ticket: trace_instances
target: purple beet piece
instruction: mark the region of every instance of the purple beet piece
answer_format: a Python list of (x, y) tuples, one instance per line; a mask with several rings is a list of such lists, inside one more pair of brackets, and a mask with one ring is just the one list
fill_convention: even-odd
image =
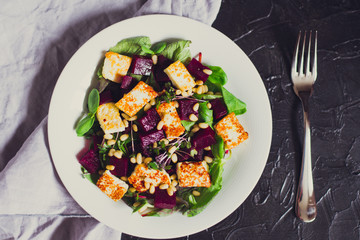
[(151, 70), (152, 70), (153, 62), (151, 58), (149, 57), (134, 55), (132, 61), (131, 72), (132, 74), (141, 75), (150, 76)]
[(228, 112), (226, 106), (223, 101), (222, 99), (214, 99), (210, 101), (212, 107), (211, 107), (213, 111), (213, 116), (215, 120), (218, 120), (225, 116)]
[(149, 145), (154, 143), (155, 142), (159, 141), (164, 138), (165, 138), (165, 135), (163, 131), (161, 130), (156, 130), (158, 129), (151, 131), (139, 134), (141, 145), (144, 148)]
[(203, 72), (204, 69), (209, 69), (209, 68), (203, 65), (197, 60), (194, 57), (190, 62), (187, 67), (187, 69), (191, 75), (193, 75), (196, 79), (201, 80), (204, 82), (206, 82), (209, 76), (209, 75)]
[(140, 150), (143, 156), (148, 157), (150, 157), (152, 154), (148, 146), (144, 147), (141, 147), (141, 150)]
[(123, 176), (127, 176), (128, 170), (128, 166), (129, 160), (127, 157), (123, 157), (120, 159), (119, 159), (115, 157), (110, 157), (109, 160), (109, 164), (115, 166), (115, 169), (110, 171), (113, 175), (121, 177)]
[(154, 77), (157, 82), (160, 83), (169, 82), (171, 81), (164, 71), (164, 69), (168, 67), (171, 63), (172, 65), (172, 60), (171, 60), (161, 55), (158, 56), (158, 61), (156, 65), (154, 65), (153, 70)]
[(194, 160), (198, 161), (202, 161), (203, 159), (204, 154), (204, 150), (203, 149), (197, 150), (197, 154), (195, 154), (193, 158), (191, 155), (191, 150), (195, 148), (193, 147), (190, 149), (182, 149), (182, 152), (178, 153), (178, 161), (181, 162), (189, 160), (191, 157)]
[(156, 188), (154, 195), (154, 205), (156, 208), (165, 209), (171, 209), (176, 206), (176, 193), (175, 193), (171, 196), (168, 195), (167, 190), (163, 190), (159, 188)]
[(130, 76), (124, 76), (122, 79), (120, 88), (121, 87), (123, 89), (129, 89), (131, 86), (133, 82), (133, 78)]
[(147, 111), (146, 111), (143, 117), (139, 119), (139, 125), (142, 130), (146, 132), (147, 132), (155, 128), (161, 119), (155, 108), (151, 108)]
[(100, 93), (100, 98), (99, 105), (101, 105), (109, 102), (113, 102), (113, 98), (110, 90), (106, 90)]
[(196, 115), (198, 117), (199, 114), (198, 111), (195, 111), (194, 112), (193, 107), (197, 102), (197, 100), (193, 99), (187, 99), (185, 100), (179, 100), (178, 102), (179, 104), (178, 113), (181, 120), (189, 120), (189, 116), (192, 114)]
[(100, 162), (97, 154), (94, 149), (90, 149), (80, 160), (79, 158), (79, 163), (90, 173), (92, 174), (97, 172), (100, 167)]
[(215, 136), (215, 132), (209, 127), (205, 129), (201, 129), (192, 137), (191, 142), (192, 147), (196, 149), (198, 151), (212, 145), (216, 143)]
[(102, 143), (103, 137), (102, 137), (95, 135), (93, 137), (93, 148), (96, 153), (98, 153), (99, 150), (98, 145), (100, 145)]

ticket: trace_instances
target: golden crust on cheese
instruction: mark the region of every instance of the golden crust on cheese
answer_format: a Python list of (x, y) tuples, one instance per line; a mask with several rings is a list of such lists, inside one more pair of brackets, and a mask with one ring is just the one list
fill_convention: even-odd
[(153, 88), (142, 81), (140, 81), (131, 91), (123, 96), (115, 105), (121, 110), (131, 117), (135, 115), (142, 107), (152, 99), (157, 98), (158, 94)]
[(144, 192), (148, 190), (149, 189), (145, 187), (145, 181), (149, 181), (148, 182), (156, 187), (160, 185), (161, 184), (166, 184), (170, 185), (170, 178), (168, 174), (165, 170), (161, 170), (163, 171), (148, 168), (145, 164), (140, 164), (135, 167), (134, 171), (128, 179), (129, 183), (132, 184), (135, 189), (139, 192)]
[(117, 201), (121, 199), (127, 191), (128, 190), (128, 186), (125, 182), (111, 174), (110, 171), (106, 170), (103, 174), (98, 180), (96, 185), (100, 188), (99, 189), (112, 199), (112, 200)]
[(118, 83), (122, 81), (122, 77), (126, 75), (131, 64), (132, 58), (127, 56), (121, 55), (117, 53), (113, 52), (107, 52), (105, 55), (104, 63), (103, 65), (102, 74), (104, 78)]
[(172, 82), (174, 86), (183, 91), (185, 91), (192, 90), (195, 86), (196, 85), (194, 80), (182, 62), (178, 60), (167, 67), (164, 71), (168, 76)]
[(244, 130), (243, 126), (239, 123), (239, 121), (234, 113), (230, 113), (222, 119), (215, 125), (215, 129), (218, 135), (221, 136), (225, 143), (228, 149), (231, 149), (237, 146), (248, 138), (248, 133)]
[(122, 120), (120, 116), (119, 110), (112, 101), (111, 103), (106, 103), (101, 105), (98, 107), (96, 115), (101, 127), (105, 133), (105, 134), (109, 133), (120, 132), (125, 130), (125, 127)]
[(175, 102), (172, 102), (168, 103), (164, 102), (156, 109), (161, 119), (164, 123), (163, 129), (168, 139), (171, 140), (175, 138), (176, 137), (178, 137), (185, 132), (185, 128), (182, 126), (180, 118), (178, 114), (175, 106), (176, 106)]
[(204, 161), (200, 161), (202, 162), (181, 162), (177, 163), (177, 175), (180, 188), (181, 187), (207, 187), (207, 188), (211, 186), (211, 182), (210, 177), (208, 170), (208, 166), (206, 162)]

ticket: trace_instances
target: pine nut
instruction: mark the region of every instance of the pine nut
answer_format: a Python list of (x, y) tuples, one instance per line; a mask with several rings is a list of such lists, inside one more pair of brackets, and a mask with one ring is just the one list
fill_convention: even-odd
[(164, 121), (163, 120), (159, 121), (159, 123), (157, 125), (157, 130), (161, 130), (162, 129), (164, 125)]
[(130, 160), (130, 162), (135, 164), (136, 163), (136, 159), (133, 157), (131, 157)]
[(182, 91), (181, 95), (184, 97), (188, 97), (189, 95), (190, 94), (186, 91)]
[(115, 166), (113, 165), (107, 165), (106, 168), (108, 170), (114, 170), (115, 168)]
[(162, 184), (158, 187), (163, 190), (164, 189), (168, 189), (169, 187), (169, 185), (167, 184)]
[(167, 192), (169, 196), (171, 196), (175, 193), (174, 192), (171, 188), (167, 188)]
[(203, 89), (203, 93), (207, 93), (208, 91), (209, 90), (207, 85), (202, 85)]
[(144, 187), (147, 189), (151, 188), (150, 187), (150, 183), (148, 182), (144, 182)]
[(201, 195), (199, 191), (193, 190), (192, 193), (194, 196), (200, 196)]
[(156, 104), (156, 100), (155, 99), (151, 99), (150, 101), (150, 105), (154, 106)]
[(151, 162), (152, 160), (152, 158), (150, 157), (148, 157), (144, 159), (144, 163), (147, 164)]
[(207, 94), (210, 95), (214, 95), (214, 92), (210, 91), (208, 91)]
[(135, 207), (139, 206), (141, 203), (139, 202), (134, 202), (133, 205)]
[(192, 121), (194, 122), (198, 121), (198, 117), (194, 114), (190, 114), (189, 118), (191, 122)]
[(211, 75), (212, 74), (212, 70), (208, 69), (203, 69), (203, 72), (208, 75)]
[(152, 106), (150, 103), (148, 103), (144, 106), (144, 110), (145, 112), (149, 110)]
[(158, 61), (158, 56), (154, 54), (153, 56), (152, 54), (152, 60), (154, 65), (156, 65)]
[(136, 156), (136, 160), (137, 164), (141, 164), (142, 162), (142, 157), (141, 153), (138, 153)]
[(128, 134), (124, 134), (120, 136), (120, 140), (123, 141), (127, 140), (129, 137), (129, 135)]
[(138, 211), (140, 213), (145, 212), (143, 211), (147, 210), (148, 206), (146, 205), (142, 206)]
[(209, 127), (210, 126), (206, 123), (199, 123), (198, 125), (201, 129), (205, 129)]
[(114, 156), (119, 159), (121, 159), (123, 155), (123, 152), (121, 150), (117, 150), (116, 152), (115, 150)]
[(191, 132), (195, 133), (199, 131), (201, 129), (197, 126), (199, 125), (194, 126), (191, 131)]
[(129, 122), (125, 119), (124, 118), (123, 122), (126, 129), (129, 125)]
[(208, 102), (206, 106), (207, 106), (208, 109), (211, 109), (212, 106), (210, 102)]
[(177, 147), (175, 146), (173, 146), (167, 151), (171, 154), (173, 154), (177, 149)]
[(213, 162), (213, 158), (209, 157), (210, 156), (205, 156), (204, 159), (204, 161), (208, 163), (212, 163)]
[(193, 109), (194, 111), (198, 111), (199, 109), (199, 103), (195, 103), (193, 107)]
[(131, 116), (128, 120), (127, 118), (128, 121), (133, 121), (137, 120), (137, 116), (136, 115), (132, 117)]
[(111, 146), (115, 144), (116, 142), (116, 141), (112, 139), (107, 141), (107, 145)]
[(196, 83), (196, 85), (203, 85), (205, 83), (201, 80), (197, 80)]
[(134, 132), (138, 132), (138, 126), (135, 124), (133, 124), (132, 127)]
[(125, 182), (129, 179), (125, 176), (122, 176), (120, 179)]
[(157, 142), (154, 142), (153, 144), (153, 148), (157, 148), (158, 146)]
[(182, 93), (182, 91), (178, 89), (178, 90), (175, 91), (176, 96), (177, 95), (181, 95)]
[(202, 88), (202, 86), (199, 86), (196, 90), (195, 92), (198, 94), (202, 94), (203, 93)]
[(179, 108), (179, 103), (176, 101), (174, 101), (174, 104), (175, 108)]
[(129, 191), (133, 193), (137, 190), (133, 187), (130, 187), (129, 190)]
[(171, 155), (171, 159), (173, 163), (176, 163), (178, 160), (178, 158), (176, 154), (175, 153)]
[(163, 141), (166, 147), (169, 143), (169, 140), (165, 138), (160, 140), (161, 141)]
[(177, 177), (177, 175), (175, 174), (171, 175), (170, 178), (171, 180), (175, 180)]
[(151, 185), (149, 191), (150, 194), (154, 194), (155, 192), (155, 186), (153, 185)]
[(113, 135), (109, 133), (108, 133), (104, 135), (104, 138), (107, 140), (113, 139)]
[(121, 115), (124, 119), (128, 120), (130, 117), (125, 113), (121, 113)]
[(173, 180), (171, 183), (171, 185), (175, 187), (176, 185), (177, 187), (178, 181), (177, 180)]
[(204, 148), (204, 150), (209, 151), (211, 151), (211, 146), (208, 146)]
[(110, 149), (108, 153), (109, 158), (110, 157), (114, 156), (114, 153), (117, 151), (114, 149)]

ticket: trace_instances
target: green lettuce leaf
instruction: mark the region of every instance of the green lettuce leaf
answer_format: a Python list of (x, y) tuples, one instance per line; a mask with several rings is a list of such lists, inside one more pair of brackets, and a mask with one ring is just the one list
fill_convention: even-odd
[(164, 56), (174, 61), (180, 60), (180, 61), (184, 63), (190, 60), (191, 59), (191, 55), (189, 47), (191, 41), (187, 40), (178, 40), (178, 41), (168, 44), (161, 53)]
[(109, 51), (115, 52), (117, 53), (131, 56), (132, 55), (146, 55), (146, 53), (143, 49), (143, 48), (150, 49), (151, 45), (152, 45), (149, 37), (141, 36), (140, 37), (136, 37), (124, 39), (119, 42), (114, 46), (109, 49)]
[(221, 91), (223, 96), (224, 101), (229, 113), (234, 112), (236, 116), (244, 113), (246, 112), (246, 104), (237, 98), (231, 93), (223, 87), (221, 87)]

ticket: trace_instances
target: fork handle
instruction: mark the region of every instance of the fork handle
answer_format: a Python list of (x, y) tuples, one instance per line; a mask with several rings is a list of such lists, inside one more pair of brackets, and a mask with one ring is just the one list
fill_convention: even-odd
[(314, 192), (312, 171), (311, 148), (311, 140), (310, 123), (308, 115), (308, 96), (304, 97), (305, 96), (301, 97), (303, 106), (304, 122), (304, 135), (303, 152), (301, 168), (300, 176), (297, 194), (295, 208), (296, 215), (304, 222), (311, 222), (315, 219), (317, 214), (316, 201)]

